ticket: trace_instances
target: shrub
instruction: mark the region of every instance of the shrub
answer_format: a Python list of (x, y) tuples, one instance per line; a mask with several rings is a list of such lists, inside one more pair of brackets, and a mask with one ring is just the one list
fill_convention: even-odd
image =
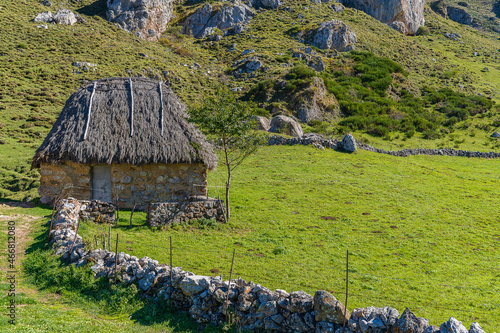
[(423, 35), (430, 35), (430, 31), (428, 27), (424, 26), (420, 26), (417, 31), (417, 34), (418, 36)]

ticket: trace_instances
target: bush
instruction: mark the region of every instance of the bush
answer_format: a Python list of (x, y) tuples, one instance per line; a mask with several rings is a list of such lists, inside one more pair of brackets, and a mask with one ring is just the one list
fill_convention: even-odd
[(428, 27), (422, 26), (420, 26), (417, 31), (417, 34), (418, 36), (423, 35), (430, 35), (430, 31)]

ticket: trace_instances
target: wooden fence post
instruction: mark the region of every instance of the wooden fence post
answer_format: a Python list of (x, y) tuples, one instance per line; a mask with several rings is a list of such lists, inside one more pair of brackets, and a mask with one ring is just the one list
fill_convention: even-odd
[(134, 212), (136, 205), (135, 200), (131, 211), (131, 212), (129, 224), (129, 227), (132, 227), (132, 221)]
[(348, 296), (348, 292), (349, 270), (349, 252), (347, 249), (346, 264), (346, 298), (344, 306), (345, 307), (344, 312), (344, 316), (342, 333), (346, 332), (345, 331), (346, 317), (347, 308)]
[(172, 285), (173, 270), (172, 261), (172, 236), (170, 236), (170, 293), (169, 297), (171, 300), (172, 290), (173, 292)]
[(228, 307), (229, 301), (229, 295), (231, 287), (231, 281), (233, 268), (235, 255), (235, 248), (233, 251), (233, 254), (231, 266), (227, 292), (225, 305), (226, 313), (226, 321), (229, 322), (229, 311)]
[(118, 248), (119, 238), (119, 234), (117, 233), (116, 245), (115, 256), (115, 262), (114, 273), (115, 271), (114, 279), (115, 285), (117, 281), (117, 272), (118, 254)]

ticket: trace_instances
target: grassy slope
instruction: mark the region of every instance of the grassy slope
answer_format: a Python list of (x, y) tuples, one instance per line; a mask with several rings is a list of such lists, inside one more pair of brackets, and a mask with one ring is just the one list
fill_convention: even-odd
[[(146, 255), (168, 263), (168, 236), (174, 236), (174, 264), (201, 274), (223, 274), (227, 279), (233, 248), (237, 250), (234, 276), (241, 276), (269, 287), (312, 292), (318, 289), (333, 290), (336, 296), (343, 300), (345, 251), (350, 249), (350, 307), (391, 305), (402, 311), (406, 305), (419, 315), (430, 319), (433, 324), (440, 324), (453, 315), (467, 324), (477, 319), (488, 332), (497, 328), (499, 303), (495, 296), (499, 291), (500, 234), (498, 230), (500, 205), (499, 196), (498, 161), (475, 159), (417, 156), (406, 158), (397, 158), (364, 152), (352, 155), (306, 147), (266, 147), (237, 170), (233, 180), (233, 222), (217, 229), (177, 226), (160, 232), (137, 224), (146, 217), (138, 214), (134, 229), (127, 229), (129, 215), (122, 211), (120, 227), (114, 229), (123, 241), (118, 249), (140, 257)], [(222, 186), (224, 179), (223, 170), (210, 174), (209, 184)], [(107, 231), (105, 227), (85, 225), (84, 237)], [(215, 187), (210, 187), (211, 195), (217, 195)]]
[[(76, 88), (88, 80), (112, 76), (142, 75), (171, 80), (174, 90), (190, 105), (196, 104), (207, 93), (210, 80), (223, 80), (233, 87), (240, 86), (247, 90), (259, 81), (278, 76), (287, 71), (276, 59), (278, 53), (287, 53), (289, 48), (303, 45), (285, 31), (297, 25), (302, 29), (317, 26), (320, 22), (334, 18), (340, 19), (352, 26), (359, 38), (358, 49), (367, 51), (396, 60), (405, 66), (410, 73), (408, 79), (400, 84), (417, 94), (423, 84), (439, 88), (447, 84), (455, 88), (462, 84), (465, 91), (490, 95), (497, 101), (500, 84), (499, 48), (498, 35), (473, 30), (444, 19), (428, 11), (425, 16), (432, 33), (429, 37), (405, 37), (363, 13), (349, 10), (333, 14), (327, 5), (313, 6), (308, 2), (293, 0), (288, 2), (295, 12), (263, 11), (252, 20), (248, 32), (238, 36), (229, 36), (212, 46), (205, 41), (176, 37), (176, 22), (172, 22), (173, 27), (169, 33), (171, 42), (153, 43), (140, 40), (104, 20), (105, 1), (86, 0), (69, 4), (55, 2), (52, 12), (61, 6), (75, 10), (87, 19), (87, 23), (71, 26), (49, 25), (49, 29), (35, 28), (38, 24), (31, 21), (35, 15), (48, 9), (34, 0), (22, 2), (0, 1), (0, 21), (6, 33), (0, 35), (2, 68), (0, 79), (0, 196), (21, 199), (27, 195), (36, 196), (38, 172), (29, 170), (30, 158), (52, 126), (65, 101)], [(458, 142), (448, 143), (453, 135), (466, 140), (457, 146), (462, 149), (491, 150), (497, 147), (488, 137), (495, 128), (476, 129), (475, 138), (469, 140), (466, 131), (461, 130), (459, 123), (457, 133), (445, 137), (442, 141), (422, 140), (418, 133), (412, 141), (395, 140), (393, 145), (405, 147), (423, 146), (434, 147), (442, 145), (455, 147)], [(251, 78), (235, 81), (223, 72), (239, 58), (240, 52), (251, 47), (270, 69)], [(77, 68), (72, 65), (76, 60), (98, 64), (96, 71), (77, 74)], [(462, 34), (464, 43), (450, 41), (443, 36), (443, 32), (458, 32)], [(176, 6), (178, 21), (194, 10), (193, 6)], [(343, 67), (343, 57), (329, 59), (333, 67)], [(485, 123), (481, 119), (468, 120), (473, 126)], [(389, 145), (378, 138), (369, 138), (375, 144)], [(194, 61), (201, 65), (202, 69), (190, 69)], [(489, 67), (490, 72), (480, 72), (485, 67)], [(228, 51), (236, 43), (236, 51)], [(476, 50), (480, 55), (476, 57), (471, 56)]]

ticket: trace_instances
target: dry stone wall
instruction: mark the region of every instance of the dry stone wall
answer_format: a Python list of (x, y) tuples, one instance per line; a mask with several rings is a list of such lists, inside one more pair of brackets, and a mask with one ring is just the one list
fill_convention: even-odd
[(205, 199), (207, 200), (201, 199), (197, 201), (175, 202), (157, 203), (151, 204), (148, 210), (148, 218), (147, 218), (149, 225), (153, 227), (163, 225), (167, 225), (201, 219), (215, 219), (220, 222), (225, 222), (224, 217), (223, 203), (221, 200), (217, 200), (210, 198)]
[[(359, 149), (401, 157), (406, 157), (412, 155), (431, 155), (454, 156), (467, 157), (490, 158), (500, 158), (500, 153), (494, 152), (485, 152), (458, 150), (449, 148), (437, 149), (417, 148), (409, 149), (405, 149), (397, 151), (389, 151), (358, 142), (355, 143)], [(344, 151), (341, 141), (334, 139), (326, 139), (321, 136), (316, 134), (308, 133), (301, 137), (289, 138), (278, 136), (271, 136), (268, 140), (268, 145), (312, 145), (317, 148), (321, 149), (328, 148), (336, 150)]]
[[(322, 290), (316, 292), (314, 296), (301, 291), (288, 292), (278, 289), (273, 291), (259, 284), (247, 282), (241, 278), (224, 282), (220, 276), (213, 277), (197, 275), (191, 272), (184, 271), (179, 267), (170, 267), (148, 257), (138, 258), (122, 252), (116, 254), (105, 249), (87, 250), (84, 246), (83, 239), (76, 233), (79, 215), (83, 205), (73, 198), (60, 201), (50, 236), (56, 254), (61, 255), (63, 260), (77, 267), (90, 264), (95, 277), (105, 277), (118, 280), (126, 284), (136, 283), (142, 291), (161, 302), (170, 301), (172, 306), (189, 312), (192, 318), (202, 324), (223, 324), (228, 310), (236, 317), (242, 331), (257, 331), (292, 332), (343, 333), (342, 325), (346, 319), (345, 333), (444, 333), (453, 332), (484, 333), (478, 323), (473, 323), (468, 331), (460, 321), (452, 317), (439, 327), (430, 325), (427, 319), (417, 317), (407, 308), (400, 317), (398, 311), (391, 307), (371, 307), (354, 309), (352, 313), (344, 308), (344, 305), (331, 294)], [(225, 306), (226, 300), (230, 306)]]

